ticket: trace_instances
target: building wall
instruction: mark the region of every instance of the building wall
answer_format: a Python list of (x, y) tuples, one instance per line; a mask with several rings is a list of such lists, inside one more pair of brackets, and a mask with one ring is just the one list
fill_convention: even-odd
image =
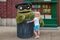
[[(15, 8), (15, 4), (18, 2), (23, 2), (25, 0), (8, 0), (4, 2), (0, 1), (0, 25), (16, 25), (16, 20), (15, 17), (16, 19), (17, 9)], [(60, 10), (59, 12), (60, 8), (60, 4), (59, 6), (60, 2), (60, 0), (58, 0), (57, 7), (57, 22), (59, 26), (60, 24), (60, 17), (59, 19), (60, 15)]]
[(5, 25), (3, 26), (8, 25), (16, 25), (16, 20), (15, 17), (16, 19), (17, 9), (15, 8), (15, 4), (19, 2), (23, 2), (23, 0), (7, 0), (6, 2), (2, 1), (0, 1), (0, 25)]

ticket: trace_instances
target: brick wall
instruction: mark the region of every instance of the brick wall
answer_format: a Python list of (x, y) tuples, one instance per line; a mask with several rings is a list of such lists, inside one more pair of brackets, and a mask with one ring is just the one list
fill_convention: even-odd
[(5, 18), (15, 18), (16, 17), (16, 13), (17, 9), (15, 8), (15, 4), (18, 2), (23, 2), (23, 0), (9, 0), (5, 2), (0, 2), (0, 17)]
[(16, 25), (16, 19), (15, 18), (17, 13), (17, 9), (15, 8), (15, 4), (19, 2), (23, 2), (23, 0), (8, 0), (5, 2), (1, 2), (0, 0), (0, 25), (5, 25), (3, 26), (10, 25)]
[(6, 18), (6, 3), (4, 2), (0, 2), (0, 17), (3, 18), (3, 17)]
[(7, 15), (6, 9), (7, 11), (6, 7), (6, 3), (4, 1), (3, 6), (3, 10), (2, 17), (6, 18), (6, 13)]

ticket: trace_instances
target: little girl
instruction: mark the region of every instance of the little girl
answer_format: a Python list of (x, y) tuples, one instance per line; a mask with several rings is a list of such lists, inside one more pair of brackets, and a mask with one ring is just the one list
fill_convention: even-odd
[(40, 32), (40, 26), (39, 22), (40, 18), (40, 12), (35, 12), (34, 17), (35, 18), (31, 21), (27, 21), (27, 23), (34, 22), (34, 30), (35, 38), (39, 38)]

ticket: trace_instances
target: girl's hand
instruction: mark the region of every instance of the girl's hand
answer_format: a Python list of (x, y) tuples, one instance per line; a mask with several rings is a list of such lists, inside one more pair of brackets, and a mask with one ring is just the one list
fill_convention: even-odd
[(27, 21), (27, 23), (29, 23), (33, 22), (33, 20), (31, 21)]
[(30, 23), (30, 21), (27, 21), (27, 23)]

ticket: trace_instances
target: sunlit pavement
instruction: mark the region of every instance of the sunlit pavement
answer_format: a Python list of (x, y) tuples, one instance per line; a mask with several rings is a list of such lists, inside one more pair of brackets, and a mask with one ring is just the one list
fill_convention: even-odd
[(33, 37), (27, 39), (23, 39), (19, 38), (15, 35), (17, 35), (16, 31), (17, 33), (17, 27), (11, 26), (0, 26), (0, 40), (60, 40), (60, 28), (59, 26), (58, 30), (42, 30), (41, 28), (41, 34), (39, 39), (36, 39)]

